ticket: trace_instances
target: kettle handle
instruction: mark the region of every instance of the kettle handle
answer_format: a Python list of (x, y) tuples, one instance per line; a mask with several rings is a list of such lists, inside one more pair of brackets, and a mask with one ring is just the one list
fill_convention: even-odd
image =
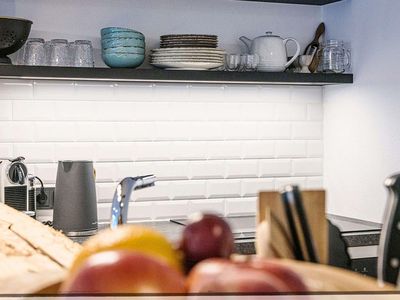
[(295, 59), (299, 56), (300, 52), (300, 46), (298, 42), (298, 41), (293, 38), (287, 38), (283, 40), (284, 45), (286, 46), (289, 41), (291, 41), (295, 42), (297, 49), (295, 54), (292, 59), (288, 61), (284, 67), (286, 68), (291, 64), (293, 63)]

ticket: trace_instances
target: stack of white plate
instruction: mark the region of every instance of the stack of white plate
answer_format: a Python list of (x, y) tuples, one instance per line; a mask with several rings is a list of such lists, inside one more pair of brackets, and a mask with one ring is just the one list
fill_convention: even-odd
[(153, 49), (152, 52), (150, 62), (153, 66), (161, 68), (169, 69), (192, 70), (206, 70), (218, 68), (224, 65), (224, 61), (225, 51), (221, 49), (217, 49), (204, 47), (184, 47), (182, 48), (165, 48)]

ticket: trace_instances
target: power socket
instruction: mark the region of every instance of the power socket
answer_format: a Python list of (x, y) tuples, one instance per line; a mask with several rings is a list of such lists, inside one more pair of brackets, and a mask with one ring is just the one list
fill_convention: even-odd
[[(41, 203), (38, 201), (36, 201), (36, 208), (39, 210), (49, 209), (53, 209), (54, 205), (54, 196), (55, 188), (53, 187), (46, 187), (45, 186), (44, 191), (46, 195), (46, 199)], [(35, 199), (37, 199), (37, 197), (40, 193), (41, 189), (37, 187), (36, 192)]]

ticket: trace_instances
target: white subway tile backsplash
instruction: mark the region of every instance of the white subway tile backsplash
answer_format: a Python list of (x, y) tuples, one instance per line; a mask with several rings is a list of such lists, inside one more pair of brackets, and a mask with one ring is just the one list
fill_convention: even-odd
[(260, 99), (263, 101), (274, 102), (276, 103), (289, 102), (291, 98), (291, 91), (292, 87), (288, 86), (269, 86), (265, 85), (260, 87)]
[(320, 122), (295, 122), (297, 123), (293, 123), (293, 138), (296, 139), (303, 139), (318, 140), (322, 139), (322, 123)]
[(34, 141), (38, 143), (43, 142), (71, 142), (76, 141), (78, 127), (77, 129), (74, 122), (36, 122), (32, 124), (34, 132)]
[(134, 83), (116, 83), (114, 86), (114, 90), (115, 98), (121, 101), (145, 101), (149, 100), (150, 101), (154, 99), (154, 91), (152, 82), (148, 84)]
[(305, 104), (299, 103), (278, 103), (277, 105), (277, 109), (276, 113), (277, 115), (277, 119), (285, 121), (290, 120), (306, 120), (307, 116), (307, 107)]
[[(169, 117), (170, 120), (179, 121), (202, 121), (207, 120), (208, 113), (207, 110), (207, 103), (191, 102), (171, 102), (170, 105), (169, 110), (164, 112), (165, 115)], [(162, 109), (161, 107), (156, 109)]]
[(246, 197), (253, 197), (258, 196), (259, 191), (270, 191), (274, 190), (274, 180), (271, 178), (258, 178), (256, 179), (244, 179), (243, 178), (241, 188), (242, 186), (241, 195), (241, 196)]
[(7, 144), (1, 143), (0, 146), (0, 157), (3, 158), (10, 158), (14, 156), (13, 153), (13, 144)]
[(193, 180), (189, 181), (183, 181), (171, 182), (170, 188), (171, 188), (172, 199), (176, 200), (183, 199), (198, 199), (205, 198), (206, 192), (206, 182), (204, 181), (196, 180)]
[(322, 170), (323, 172), (322, 165), (322, 159), (318, 158), (319, 159), (309, 158), (307, 159), (297, 159), (293, 160), (293, 175), (297, 176), (300, 175), (322, 175)]
[(241, 118), (246, 121), (264, 121), (275, 120), (276, 118), (276, 104), (274, 103), (253, 103), (251, 102), (247, 103), (247, 102), (242, 104), (241, 111)]
[(258, 123), (256, 122), (223, 122), (222, 127), (224, 139), (229, 140), (251, 140), (256, 139), (259, 137), (258, 132)]
[(224, 178), (225, 176), (225, 162), (223, 161), (196, 161), (190, 163), (191, 179), (213, 179)]
[(154, 219), (161, 219), (182, 218), (186, 218), (188, 214), (188, 201), (186, 200), (178, 200), (176, 201), (157, 201), (153, 202), (153, 209)]
[(248, 197), (250, 198), (227, 199), (225, 201), (225, 205), (226, 209), (225, 214), (228, 216), (250, 215), (255, 215), (257, 210), (257, 198), (253, 197)]
[(306, 183), (306, 178), (302, 177), (287, 177), (285, 178), (276, 178), (275, 181), (275, 190), (279, 190), (278, 191), (282, 190), (285, 186), (290, 185), (295, 185), (299, 186), (300, 189), (304, 189), (307, 188)]
[(193, 84), (190, 86), (189, 93), (189, 98), (191, 102), (224, 102), (226, 101), (224, 95), (224, 86), (222, 85), (208, 84)]
[(286, 176), (290, 176), (291, 174), (291, 160), (287, 159), (267, 159), (265, 160), (260, 160), (260, 177), (267, 177)]
[(84, 81), (75, 83), (75, 97), (78, 99), (98, 101), (105, 100), (109, 101), (114, 99), (114, 85), (111, 83), (84, 82)]
[(282, 122), (261, 122), (257, 124), (258, 128), (258, 136), (262, 139), (276, 140), (289, 139), (291, 138), (291, 125), (290, 123)]
[(242, 156), (242, 146), (241, 141), (216, 141), (214, 142), (208, 142), (207, 145), (207, 157), (210, 159), (240, 159)]
[(1, 122), (0, 129), (0, 142), (32, 142), (34, 134), (33, 125), (29, 122), (21, 122), (5, 121)]
[(299, 183), (306, 188), (317, 188), (323, 185), (322, 168), (323, 147), (322, 138), (322, 89), (318, 87), (202, 84), (179, 84), (52, 81), (46, 80), (0, 80), (0, 156), (25, 156), (31, 169), (48, 184), (55, 185), (58, 159), (93, 160), (95, 165), (100, 221), (108, 221), (110, 216), (110, 203), (119, 180), (127, 176), (155, 174), (159, 180), (154, 187), (136, 191), (130, 204), (129, 219), (133, 221), (178, 218), (197, 211), (213, 211), (227, 215), (238, 215), (255, 214), (257, 194), (261, 190), (273, 190), (287, 183)]
[(241, 191), (241, 184), (240, 180), (210, 180), (208, 181), (207, 182), (207, 198), (215, 198), (236, 197), (240, 197)]
[(95, 143), (56, 143), (55, 146), (55, 159), (58, 160), (92, 160), (95, 152), (96, 151), (96, 147)]
[(76, 131), (76, 137), (77, 141), (83, 142), (88, 141), (96, 141), (100, 142), (113, 141), (115, 140), (114, 135), (115, 137), (115, 124), (111, 122), (76, 122), (75, 124), (76, 128), (75, 133)]
[(249, 159), (250, 158), (273, 158), (275, 155), (275, 142), (273, 141), (246, 141), (244, 142), (243, 143), (243, 158)]
[(55, 149), (54, 144), (48, 143), (38, 143), (40, 144), (32, 143), (19, 143), (14, 145), (14, 150), (13, 152), (16, 157), (19, 156), (26, 157), (26, 162), (30, 163), (47, 162), (53, 162), (55, 155)]
[(307, 152), (309, 157), (322, 157), (323, 155), (323, 142), (320, 140), (310, 140), (312, 141), (307, 141)]
[(20, 99), (24, 100), (28, 100), (33, 98), (33, 82), (31, 81), (24, 81), (16, 79), (14, 80), (8, 80), (2, 79), (0, 82), (0, 99), (9, 100)]
[(171, 191), (173, 191), (172, 184), (169, 182), (165, 182), (159, 181), (161, 182), (156, 182), (155, 186), (150, 187), (145, 189), (136, 190), (132, 195), (132, 199), (130, 200), (137, 201), (144, 201), (165, 200), (170, 200), (171, 198)]
[(322, 121), (323, 119), (323, 107), (321, 102), (317, 103), (309, 104), (307, 104), (307, 119), (313, 121)]
[(41, 80), (39, 81), (35, 81), (33, 85), (33, 94), (35, 99), (44, 100), (71, 100), (75, 99), (75, 83), (68, 81), (49, 81)]
[(12, 120), (13, 116), (13, 110), (12, 101), (10, 101), (0, 100), (0, 120)]
[(55, 112), (54, 119), (57, 120), (80, 120), (85, 121), (92, 120), (96, 120), (97, 116), (98, 106), (96, 102), (84, 101), (60, 101), (54, 103), (55, 108)]
[(28, 121), (33, 120), (43, 121), (48, 120), (54, 120), (55, 114), (55, 105), (53, 102), (45, 101), (14, 101), (13, 106), (13, 119), (16, 120)]
[(48, 163), (44, 164), (36, 164), (34, 167), (34, 174), (43, 180), (44, 184), (55, 184), (56, 180), (57, 168), (57, 163)]
[(172, 160), (201, 160), (207, 158), (207, 153), (208, 145), (214, 142), (208, 142), (210, 143), (198, 141), (176, 141), (174, 142), (170, 142), (170, 154)]
[(136, 141), (151, 141), (155, 139), (155, 130), (156, 126), (155, 126), (154, 122), (113, 122), (115, 129), (114, 133), (114, 137), (117, 142)]
[(307, 189), (322, 189), (324, 188), (323, 183), (323, 178), (322, 176), (320, 177), (307, 177), (306, 182)]
[(277, 141), (276, 144), (276, 156), (280, 158), (287, 158), (306, 157), (307, 155), (307, 142), (305, 141)]
[(132, 145), (132, 151), (134, 155), (134, 159), (140, 161), (153, 161), (170, 160), (171, 156), (172, 156), (171, 151), (171, 142), (137, 142)]
[(102, 143), (95, 143), (95, 147), (93, 155), (97, 161), (106, 161), (110, 162), (115, 161), (133, 161), (134, 157), (134, 143), (124, 142), (117, 143), (109, 142)]
[(225, 203), (224, 199), (199, 199), (197, 200), (189, 200), (188, 203), (188, 212), (187, 210), (188, 215), (195, 213), (201, 212), (208, 213), (214, 213), (220, 215), (224, 215), (225, 213)]
[(259, 172), (258, 171), (259, 162), (256, 160), (230, 160), (226, 161), (226, 177), (229, 178), (248, 178), (257, 177)]
[(213, 121), (228, 121), (241, 120), (242, 118), (243, 112), (241, 103), (234, 103), (236, 102), (231, 103), (227, 102), (222, 103), (214, 102), (216, 103), (210, 102), (207, 105), (206, 115), (208, 120)]

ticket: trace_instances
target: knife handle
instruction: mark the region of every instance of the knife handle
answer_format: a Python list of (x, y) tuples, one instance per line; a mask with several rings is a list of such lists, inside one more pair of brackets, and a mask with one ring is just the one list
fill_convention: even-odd
[(381, 237), (379, 245), (378, 262), (378, 277), (380, 281), (388, 282), (396, 285), (399, 276), (400, 260), (400, 204), (399, 200), (400, 194), (400, 174), (397, 174), (390, 177), (385, 180), (385, 185), (388, 189), (389, 195), (384, 217), (384, 223), (382, 228)]

